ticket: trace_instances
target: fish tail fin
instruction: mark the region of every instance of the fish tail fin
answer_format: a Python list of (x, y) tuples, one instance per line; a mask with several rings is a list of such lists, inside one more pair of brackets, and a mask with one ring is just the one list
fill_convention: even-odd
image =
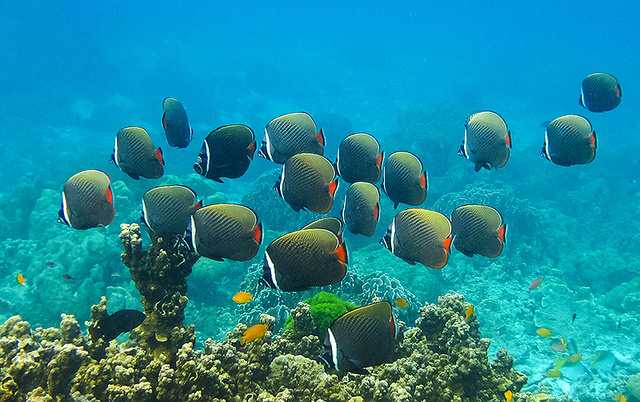
[(196, 202), (192, 208), (193, 212), (194, 212), (199, 209), (203, 207), (204, 203), (203, 204), (203, 200), (199, 200), (197, 203)]
[(320, 129), (316, 134), (316, 138), (321, 145), (324, 146), (325, 146), (326, 142), (326, 140), (323, 129), (321, 127)]
[(333, 199), (338, 188), (339, 182), (337, 177), (329, 183), (328, 188), (329, 195), (330, 195), (332, 199)]
[(163, 155), (163, 152), (160, 146), (155, 150), (154, 155), (154, 156), (164, 167), (165, 163)]
[(345, 241), (341, 239), (335, 251), (338, 261), (345, 265), (349, 264), (348, 263), (348, 253)]
[(478, 172), (482, 169), (483, 165), (479, 163), (475, 163), (474, 167), (474, 171), (477, 172)]
[(383, 161), (384, 161), (384, 157), (385, 155), (383, 151), (379, 153), (376, 158), (376, 164), (379, 170), (380, 169), (381, 169)]
[(427, 174), (426, 171), (423, 171), (419, 179), (420, 187), (425, 190), (427, 189), (428, 182), (427, 178)]
[(507, 224), (502, 224), (497, 230), (498, 239), (504, 244), (506, 243), (507, 237)]
[(263, 227), (261, 222), (257, 222), (252, 232), (252, 237), (255, 242), (259, 245), (262, 243), (263, 237)]

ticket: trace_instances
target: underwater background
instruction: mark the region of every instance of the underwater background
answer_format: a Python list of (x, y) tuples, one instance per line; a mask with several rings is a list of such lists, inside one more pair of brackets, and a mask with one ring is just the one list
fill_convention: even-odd
[[(313, 219), (314, 214), (292, 212), (271, 188), (280, 171), (273, 163), (255, 157), (246, 176), (219, 184), (196, 175), (191, 168), (204, 137), (215, 127), (234, 122), (251, 125), (260, 141), (264, 125), (274, 117), (292, 111), (309, 111), (328, 138), (325, 155), (333, 160), (340, 140), (353, 131), (373, 133), (386, 151), (409, 150), (422, 158), (429, 176), (429, 193), (423, 207), (449, 214), (458, 204), (486, 203), (500, 210), (509, 226), (509, 239), (503, 256), (493, 260), (478, 256), (469, 259), (455, 252), (442, 272), (406, 264), (378, 244), (395, 212), (385, 196), (377, 235), (370, 239), (346, 234), (350, 255), (349, 277), (329, 290), (357, 304), (369, 303), (373, 297), (408, 299), (410, 307), (396, 311), (400, 320), (413, 323), (421, 305), (453, 290), (474, 304), (482, 336), (491, 339), (491, 352), (505, 347), (514, 358), (514, 367), (529, 376), (525, 390), (547, 389), (551, 394), (583, 401), (609, 400), (619, 392), (640, 395), (640, 321), (640, 230), (639, 133), (640, 53), (637, 24), (639, 6), (626, 1), (455, 2), (451, 4), (431, 2), (265, 2), (182, 4), (163, 2), (0, 2), (0, 131), (0, 322), (18, 313), (33, 326), (57, 326), (62, 313), (75, 315), (80, 322), (89, 319), (90, 307), (106, 294), (110, 310), (141, 307), (137, 291), (120, 259), (119, 224), (139, 221), (141, 195), (154, 185), (180, 183), (193, 188), (206, 203), (241, 202), (254, 208), (264, 221), (266, 242)], [(251, 325), (263, 312), (273, 315), (282, 327), (291, 307), (317, 293), (318, 289), (284, 295), (256, 292), (253, 304), (237, 305), (230, 299), (239, 290), (253, 291), (262, 272), (261, 254), (249, 263), (198, 260), (188, 280), (186, 323), (195, 325), (199, 346), (209, 337), (220, 340), (240, 322)], [(69, 176), (82, 169), (101, 169), (111, 176), (117, 214), (112, 225), (80, 233), (56, 222), (62, 185)], [(512, 157), (504, 169), (474, 173), (472, 165), (456, 155), (468, 114), (485, 109), (498, 111), (510, 125), (513, 141)], [(588, 117), (598, 134), (598, 156), (592, 164), (567, 168), (554, 165), (540, 157), (545, 121), (574, 112)], [(166, 171), (162, 179), (133, 181), (109, 161), (116, 132), (127, 125), (144, 126), (164, 152)], [(594, 71), (609, 71), (619, 79), (625, 92), (621, 105), (609, 113), (595, 114), (578, 107), (581, 78)], [(161, 126), (162, 98), (173, 95), (184, 103), (195, 134), (188, 149), (169, 148)], [(561, 376), (547, 375), (562, 354), (550, 347), (556, 336), (568, 339), (569, 353), (581, 355), (581, 362), (564, 368)], [(552, 338), (535, 333), (539, 327), (551, 328)], [(545, 278), (538, 288), (529, 290), (532, 280)], [(18, 272), (25, 276), (26, 286), (15, 283)]]

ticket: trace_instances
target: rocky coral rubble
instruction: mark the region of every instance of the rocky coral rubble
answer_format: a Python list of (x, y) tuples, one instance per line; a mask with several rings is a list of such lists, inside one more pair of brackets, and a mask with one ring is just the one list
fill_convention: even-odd
[[(322, 349), (321, 340), (316, 336), (299, 333), (276, 336), (268, 333), (265, 338), (244, 345), (240, 338), (246, 327), (240, 323), (224, 342), (206, 341), (204, 350), (195, 350), (190, 342), (182, 344), (171, 362), (150, 354), (140, 340), (133, 339), (126, 343), (95, 344), (89, 337), (82, 335), (77, 321), (71, 316), (63, 316), (60, 328), (34, 329), (16, 315), (0, 326), (0, 401), (213, 401), (227, 400), (280, 401), (346, 401), (350, 400), (393, 401), (500, 401), (505, 390), (512, 390), (518, 399), (525, 396), (517, 393), (527, 380), (523, 374), (512, 369), (512, 360), (506, 351), (500, 351), (495, 361), (489, 362), (487, 354), (488, 340), (480, 338), (476, 318), (466, 321), (464, 317), (465, 301), (461, 295), (449, 294), (439, 298), (438, 303), (424, 305), (414, 328), (406, 330), (399, 347), (399, 357), (396, 362), (374, 368), (365, 376), (331, 372), (315, 359)], [(308, 305), (300, 304), (292, 314), (298, 329), (315, 330)], [(99, 316), (104, 307), (104, 303), (93, 308), (94, 319)], [(269, 322), (272, 317), (262, 316), (262, 322)]]

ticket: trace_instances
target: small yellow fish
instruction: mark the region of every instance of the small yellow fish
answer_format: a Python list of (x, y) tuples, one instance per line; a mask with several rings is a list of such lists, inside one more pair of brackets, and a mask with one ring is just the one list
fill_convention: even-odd
[(475, 305), (471, 304), (465, 309), (465, 320), (468, 321), (473, 317), (474, 311), (474, 306)]
[(243, 291), (238, 291), (232, 298), (233, 301), (238, 304), (244, 304), (253, 301), (253, 297), (251, 293)]
[(552, 368), (554, 369), (549, 369), (546, 373), (547, 377), (553, 378), (557, 378), (561, 377), (561, 370), (558, 368)]
[(557, 341), (551, 344), (551, 348), (555, 351), (561, 353), (566, 351), (567, 347), (567, 342), (565, 338), (564, 337), (560, 337)]
[(508, 390), (504, 392), (504, 395), (506, 402), (512, 402), (513, 396), (513, 392), (510, 390)]
[(408, 300), (402, 297), (399, 297), (394, 300), (395, 305), (399, 308), (401, 309), (405, 309), (408, 308), (410, 304), (409, 304)]
[(576, 353), (572, 355), (571, 355), (567, 358), (567, 362), (570, 363), (576, 363), (580, 361), (581, 361), (582, 358), (581, 353)]
[(256, 340), (264, 338), (269, 328), (266, 324), (255, 324), (245, 330), (241, 338), (241, 343), (246, 344), (252, 342)]
[(615, 401), (620, 402), (627, 402), (627, 398), (626, 395), (622, 394), (617, 394), (614, 398)]
[(21, 285), (21, 286), (25, 286), (26, 282), (26, 280), (24, 276), (20, 273), (18, 273), (16, 277), (16, 279), (17, 283)]
[(543, 337), (547, 337), (551, 335), (552, 333), (552, 332), (549, 328), (541, 327), (536, 329), (536, 333), (540, 336)]

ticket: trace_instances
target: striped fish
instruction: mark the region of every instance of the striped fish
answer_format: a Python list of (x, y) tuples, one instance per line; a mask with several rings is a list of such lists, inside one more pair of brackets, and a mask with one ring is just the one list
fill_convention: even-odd
[(263, 281), (267, 286), (284, 291), (299, 291), (318, 286), (324, 286), (340, 282), (346, 274), (348, 261), (348, 255), (346, 246), (343, 240), (330, 231), (323, 229), (304, 229), (286, 234), (274, 240), (266, 249), (263, 267)]
[(288, 203), (295, 211), (304, 210), (321, 213), (327, 212), (332, 209), (334, 197), (338, 187), (338, 181), (335, 170), (330, 161), (321, 155), (306, 153), (293, 155), (282, 167), (281, 175), (274, 187), (280, 197)]
[(195, 172), (205, 177), (213, 180), (222, 183), (221, 177), (232, 178), (238, 178), (244, 175), (248, 169), (254, 155), (256, 148), (255, 136), (252, 129), (246, 125), (238, 124), (232, 124), (219, 127), (208, 134), (202, 145), (201, 150), (193, 167)]
[(350, 311), (335, 319), (327, 331), (324, 341), (324, 352), (321, 358), (331, 367), (340, 372), (351, 372), (361, 374), (368, 374), (365, 368), (393, 362), (397, 359), (398, 336), (398, 329), (392, 310), (392, 306), (387, 301), (380, 301)]
[(428, 184), (427, 175), (422, 163), (418, 157), (409, 152), (395, 152), (386, 158), (383, 167), (383, 174), (382, 189), (393, 203), (395, 209), (401, 203), (412, 205), (420, 205), (426, 200)]
[(431, 268), (440, 269), (447, 265), (452, 239), (452, 228), (449, 219), (438, 212), (415, 208), (405, 210), (397, 214), (388, 229), (386, 235), (380, 242), (395, 255), (412, 265), (418, 263)]
[(190, 125), (186, 112), (181, 102), (174, 98), (168, 97), (162, 101), (163, 109), (162, 124), (167, 140), (170, 146), (178, 148), (186, 148), (191, 142), (193, 135), (193, 130)]
[(340, 177), (348, 183), (363, 182), (375, 183), (379, 180), (384, 156), (379, 143), (376, 138), (366, 133), (355, 133), (348, 136), (340, 143), (336, 159), (336, 168)]
[(333, 233), (340, 239), (342, 238), (343, 228), (343, 223), (340, 219), (333, 217), (326, 217), (315, 220), (306, 225), (300, 229), (324, 229), (329, 231)]
[(112, 156), (112, 160), (121, 170), (132, 178), (137, 180), (141, 177), (152, 179), (161, 177), (164, 173), (164, 163), (163, 154), (161, 148), (156, 148), (153, 144), (151, 138), (145, 129), (140, 127), (127, 127), (122, 129), (118, 132), (116, 137)]
[(254, 211), (244, 205), (232, 204), (215, 204), (198, 209), (191, 217), (191, 222), (187, 234), (194, 252), (204, 257), (219, 261), (226, 259), (238, 261), (248, 261), (256, 255), (263, 239), (263, 230), (262, 225)]
[(109, 225), (113, 220), (115, 216), (114, 199), (108, 175), (98, 170), (84, 170), (72, 176), (65, 182), (61, 197), (61, 205), (58, 215), (59, 222), (63, 223), (75, 229), (83, 230), (91, 228)]
[(579, 100), (579, 105), (593, 112), (603, 112), (613, 110), (621, 103), (622, 93), (621, 87), (617, 79), (609, 73), (593, 73), (584, 78), (581, 85), (581, 92)]
[(552, 120), (546, 127), (544, 143), (541, 151), (541, 155), (555, 164), (562, 166), (568, 166), (591, 163), (596, 158), (597, 140), (596, 134), (590, 122), (584, 117), (576, 115), (565, 115)]
[(322, 129), (318, 130), (313, 118), (307, 113), (303, 112), (296, 112), (283, 115), (273, 119), (266, 126), (264, 132), (265, 136), (258, 154), (259, 156), (279, 164), (283, 164), (291, 157), (300, 153), (311, 153), (321, 155), (324, 153), (325, 137)]
[(143, 194), (142, 207), (142, 219), (145, 224), (154, 234), (163, 236), (167, 235), (174, 236), (184, 234), (188, 227), (191, 215), (202, 206), (202, 201), (196, 202), (197, 196), (195, 192), (186, 186), (178, 185), (166, 185), (152, 188)]
[(370, 183), (366, 182), (356, 182), (351, 185), (347, 191), (342, 211), (342, 218), (350, 232), (356, 234), (361, 234), (365, 236), (373, 236), (380, 216), (380, 195), (377, 187)]
[(472, 204), (458, 207), (452, 212), (451, 219), (451, 223), (454, 236), (453, 244), (455, 248), (464, 254), (470, 257), (476, 254), (491, 258), (495, 258), (501, 255), (506, 242), (507, 230), (507, 226), (503, 221), (501, 214), (495, 209), (489, 206)]
[(465, 124), (465, 132), (463, 142), (458, 152), (459, 155), (464, 157), (474, 163), (474, 169), (477, 173), (482, 167), (488, 170), (501, 168), (505, 166), (509, 158), (512, 145), (511, 134), (506, 122), (501, 116), (494, 112), (490, 111), (484, 111), (470, 115)]

